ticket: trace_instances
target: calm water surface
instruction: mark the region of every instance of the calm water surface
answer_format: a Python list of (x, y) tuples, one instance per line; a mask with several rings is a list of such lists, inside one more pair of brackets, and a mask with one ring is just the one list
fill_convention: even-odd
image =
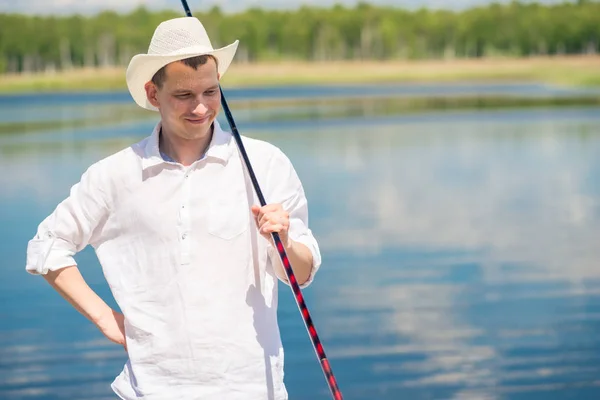
[[(305, 186), (311, 211), (311, 226), (321, 245), (324, 263), (313, 285), (304, 293), (345, 399), (599, 399), (600, 393), (600, 107), (594, 103), (599, 92), (513, 85), (451, 85), (439, 87), (426, 86), (352, 87), (225, 91), (242, 134), (276, 143), (290, 156)], [(150, 134), (157, 115), (136, 109), (124, 93), (0, 97), (0, 353), (0, 399), (114, 399), (108, 386), (126, 361), (123, 350), (105, 339), (41, 279), (24, 272), (26, 244), (41, 220), (63, 199), (88, 165)], [(328, 399), (328, 390), (288, 287), (281, 285), (279, 320), (286, 352), (286, 382), (291, 399)], [(76, 256), (86, 280), (106, 301), (115, 306), (94, 253), (89, 248)], [(515, 99), (557, 99), (571, 96), (580, 99), (562, 107), (517, 103)], [(502, 99), (510, 95), (514, 104)]]

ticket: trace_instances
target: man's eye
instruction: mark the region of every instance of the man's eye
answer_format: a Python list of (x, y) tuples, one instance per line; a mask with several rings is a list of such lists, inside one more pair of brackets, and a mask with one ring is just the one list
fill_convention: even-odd
[(176, 97), (182, 99), (187, 98), (191, 95), (188, 93), (184, 94), (180, 94), (176, 95)]
[(205, 91), (206, 95), (207, 95), (211, 96), (216, 94), (216, 90), (210, 90), (206, 92)]

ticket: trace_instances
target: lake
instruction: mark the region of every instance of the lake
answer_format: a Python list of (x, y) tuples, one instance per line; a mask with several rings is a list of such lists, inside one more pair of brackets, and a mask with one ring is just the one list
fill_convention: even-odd
[[(345, 399), (600, 399), (600, 91), (508, 83), (504, 84), (384, 85), (223, 90), (241, 133), (276, 144), (291, 158), (305, 187), (310, 209), (310, 225), (321, 246), (323, 264), (313, 284), (303, 293)], [(41, 278), (25, 273), (25, 248), (40, 221), (64, 198), (88, 165), (149, 135), (158, 115), (135, 107), (127, 93), (67, 94), (0, 96), (0, 272), (0, 399), (116, 399), (108, 386), (127, 361), (122, 348), (109, 342)], [(286, 352), (286, 383), (291, 400), (331, 398), (290, 289), (281, 284), (279, 311), (281, 333)], [(115, 305), (93, 251), (89, 247), (75, 257), (86, 280), (110, 305)]]

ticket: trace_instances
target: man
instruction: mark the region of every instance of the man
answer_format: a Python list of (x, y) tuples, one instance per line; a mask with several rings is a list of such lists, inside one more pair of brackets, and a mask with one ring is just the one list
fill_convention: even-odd
[[(110, 340), (125, 347), (129, 358), (121, 374), (111, 383), (114, 391), (121, 399), (257, 399), (287, 399), (287, 394), (283, 381), (283, 352), (277, 322), (277, 281), (287, 279), (270, 235), (278, 231), (301, 287), (309, 286), (321, 262), (318, 245), (308, 226), (307, 202), (300, 181), (287, 157), (275, 145), (243, 137), (245, 147), (269, 206), (260, 207), (232, 135), (222, 130), (216, 119), (220, 106), (219, 80), (233, 59), (238, 43), (214, 50), (203, 26), (195, 17), (169, 20), (158, 26), (151, 41), (148, 54), (136, 55), (127, 69), (127, 85), (135, 102), (143, 108), (160, 112), (160, 120), (149, 137), (90, 166), (68, 196), (38, 227), (37, 235), (29, 242), (26, 271), (41, 275)], [(89, 244), (94, 247), (108, 284), (123, 314), (112, 309), (87, 286), (72, 256)]]

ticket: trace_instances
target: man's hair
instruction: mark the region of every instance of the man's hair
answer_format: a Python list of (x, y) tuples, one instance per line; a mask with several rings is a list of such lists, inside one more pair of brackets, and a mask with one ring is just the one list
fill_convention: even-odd
[[(177, 61), (183, 63), (188, 66), (196, 70), (199, 66), (207, 63), (209, 59), (213, 59), (218, 69), (218, 61), (215, 56), (208, 54), (210, 55), (202, 55), (184, 59)], [(152, 82), (160, 89), (166, 78), (166, 66), (164, 66), (154, 74), (152, 78)]]

